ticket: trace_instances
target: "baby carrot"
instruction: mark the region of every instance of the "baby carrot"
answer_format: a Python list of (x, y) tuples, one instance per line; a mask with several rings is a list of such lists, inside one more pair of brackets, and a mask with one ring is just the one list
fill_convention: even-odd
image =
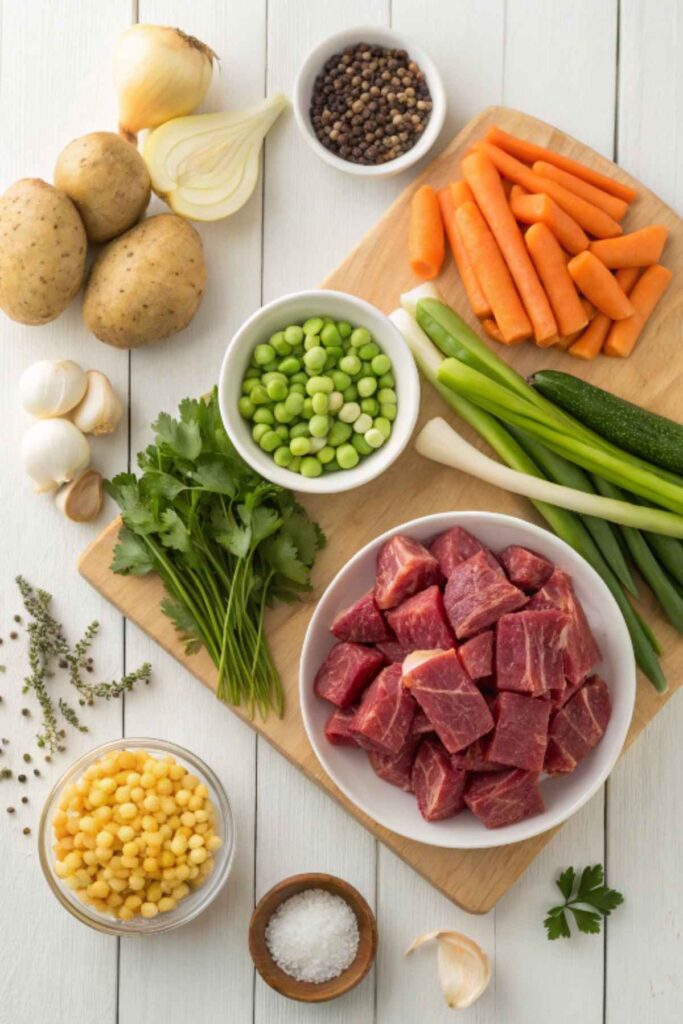
[(456, 221), (460, 235), (477, 278), (488, 301), (505, 343), (513, 344), (532, 336), (532, 327), (516, 289), (509, 270), (496, 241), (475, 202), (465, 202), (456, 211)]
[(487, 142), (477, 142), (472, 149), (486, 154), (498, 169), (501, 174), (533, 193), (546, 193), (588, 233), (600, 238), (615, 237), (622, 234), (622, 227), (603, 211), (555, 182), (542, 178), (533, 172), (529, 167), (501, 149)]
[(437, 276), (441, 268), (445, 254), (444, 241), (444, 232), (440, 209), (435, 191), (430, 185), (424, 185), (414, 193), (411, 203), (409, 234), (409, 253), (411, 269), (422, 279), (431, 279)]
[(554, 181), (602, 210), (619, 223), (622, 220), (628, 208), (628, 202), (608, 193), (571, 173), (542, 160), (533, 163), (532, 170), (540, 176)]
[(554, 235), (563, 248), (574, 255), (589, 247), (589, 240), (583, 229), (546, 194), (534, 194), (520, 195), (511, 193), (510, 200), (510, 207), (516, 219), (526, 224), (544, 223)]
[(567, 266), (568, 272), (584, 296), (588, 298), (599, 311), (614, 320), (621, 320), (631, 316), (634, 312), (634, 308), (615, 278), (594, 254), (587, 250), (572, 259)]
[(630, 298), (635, 312), (630, 318), (619, 321), (612, 326), (603, 350), (606, 355), (611, 356), (626, 357), (630, 355), (650, 315), (669, 286), (672, 276), (672, 272), (662, 265), (657, 264), (646, 269), (633, 288)]
[(505, 340), (495, 319), (491, 318), (486, 318), (482, 320), (482, 327), (489, 337), (501, 344), (506, 344)]
[[(536, 340), (539, 345), (549, 344), (557, 335), (557, 325), (548, 299), (542, 287), (527, 250), (521, 233), (513, 215), (502, 187), (500, 176), (494, 165), (482, 153), (474, 152), (465, 158), (462, 164), (463, 174), (473, 193), (506, 262), (533, 327)], [(500, 319), (496, 314), (496, 319), (505, 336), (506, 332)], [(491, 297), (484, 286), (487, 297), (491, 302)]]
[(474, 196), (468, 184), (463, 180), (457, 180), (449, 184), (448, 188), (451, 194), (453, 204), (456, 209), (465, 202), (474, 202)]
[[(569, 348), (570, 355), (585, 360), (590, 360), (596, 357), (601, 350), (614, 321), (601, 313), (597, 313), (592, 318), (587, 328)], [(627, 296), (629, 295), (640, 274), (640, 268), (620, 269), (615, 276), (617, 281)]]
[(635, 189), (590, 168), (578, 161), (516, 137), (495, 126), (488, 129), (486, 137), (488, 141), (527, 163), (532, 163), (537, 160), (543, 160), (571, 173), (603, 190), (628, 202), (633, 201), (637, 194)]
[(560, 244), (547, 225), (539, 222), (532, 225), (525, 233), (525, 241), (548, 297), (559, 328), (560, 336), (565, 338), (583, 329), (589, 321), (571, 277), (568, 272)]
[[(463, 182), (458, 182), (440, 190), (437, 194), (445, 230), (449, 245), (471, 308), (476, 317), (481, 318), (491, 316), (491, 308), (478, 281), (459, 232), (455, 215), (457, 207), (464, 201), (472, 200), (472, 196), (468, 186)], [(464, 185), (469, 197), (461, 198), (466, 193), (461, 189), (456, 190), (456, 186)], [(461, 199), (460, 203), (455, 200), (456, 195)]]
[(658, 263), (668, 237), (668, 228), (660, 224), (654, 224), (623, 235), (619, 238), (595, 241), (590, 244), (590, 250), (610, 269), (651, 266)]

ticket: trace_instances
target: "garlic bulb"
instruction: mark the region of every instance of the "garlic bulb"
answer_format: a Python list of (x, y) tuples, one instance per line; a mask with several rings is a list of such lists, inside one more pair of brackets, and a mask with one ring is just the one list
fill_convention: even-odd
[(56, 507), (68, 518), (77, 522), (87, 522), (96, 518), (101, 510), (103, 502), (102, 475), (95, 470), (89, 469), (73, 480), (58, 491), (55, 500)]
[(69, 482), (86, 468), (90, 459), (90, 448), (87, 439), (75, 425), (66, 419), (55, 418), (38, 420), (28, 428), (22, 440), (21, 449), (21, 456), (25, 469), (34, 481), (34, 489), (38, 492), (51, 491), (61, 484)]
[(21, 376), (19, 384), (21, 405), (29, 413), (39, 419), (64, 415), (76, 406), (86, 393), (87, 381), (86, 375), (79, 365), (69, 359), (56, 361), (42, 360), (34, 363), (25, 369)]
[(123, 134), (134, 136), (142, 129), (156, 127), (173, 118), (189, 114), (202, 102), (210, 84), (215, 53), (205, 44), (175, 28), (156, 25), (134, 24), (118, 38), (114, 51), (114, 81), (119, 103), (119, 127)]
[(483, 994), (490, 982), (490, 967), (488, 958), (475, 941), (455, 931), (440, 930), (423, 934), (414, 941), (406, 952), (407, 956), (423, 944), (436, 941), (437, 947), (439, 980), (448, 1008), (463, 1009), (469, 1007)]
[(88, 370), (86, 375), (87, 379), (87, 389), (84, 396), (78, 405), (69, 413), (68, 418), (73, 423), (85, 434), (99, 435), (112, 433), (116, 428), (123, 414), (123, 404), (116, 394), (108, 377), (97, 370)]

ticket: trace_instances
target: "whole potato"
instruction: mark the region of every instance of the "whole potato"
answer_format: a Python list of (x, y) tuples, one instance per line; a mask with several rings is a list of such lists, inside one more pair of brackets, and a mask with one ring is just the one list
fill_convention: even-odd
[(62, 150), (55, 165), (54, 179), (56, 186), (66, 193), (76, 206), (84, 223), (88, 238), (94, 242), (104, 242), (116, 237), (134, 225), (147, 207), (150, 197), (150, 176), (145, 163), (135, 146), (111, 132), (94, 132), (75, 139)]
[(15, 182), (0, 198), (0, 308), (13, 320), (30, 325), (44, 324), (54, 319), (63, 311), (79, 290), (84, 276), (87, 243), (85, 229), (76, 208), (65, 194), (42, 180), (26, 178)]
[(189, 324), (198, 309), (206, 281), (206, 269), (200, 236), (188, 222), (173, 214), (161, 214), (147, 219), (107, 245), (94, 262), (84, 293), (83, 314), (85, 325), (101, 340), (119, 348), (139, 347), (158, 341), (181, 330)]

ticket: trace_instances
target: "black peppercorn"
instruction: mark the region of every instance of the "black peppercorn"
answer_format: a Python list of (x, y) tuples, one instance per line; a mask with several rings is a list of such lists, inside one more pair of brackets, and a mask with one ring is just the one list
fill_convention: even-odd
[(9, 806), (6, 808), (7, 812), (7, 813), (11, 814), (15, 813), (15, 809), (13, 806)]
[(17, 778), (18, 782), (22, 783), (26, 783), (27, 781), (27, 777), (26, 775), (22, 773), (17, 776)]
[(27, 827), (24, 827), (22, 831), (24, 835), (29, 835), (31, 834), (31, 830), (30, 827), (26, 826)]
[(24, 796), (22, 796), (21, 800), (22, 804), (26, 804), (30, 801), (28, 801), (28, 797)]

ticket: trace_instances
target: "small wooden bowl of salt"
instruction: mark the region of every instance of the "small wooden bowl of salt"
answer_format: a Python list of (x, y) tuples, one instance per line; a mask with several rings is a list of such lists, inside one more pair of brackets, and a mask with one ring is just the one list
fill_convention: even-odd
[(377, 932), (375, 918), (367, 902), (355, 888), (340, 878), (322, 873), (304, 873), (284, 879), (265, 894), (254, 909), (249, 926), (249, 948), (256, 969), (270, 987), (288, 998), (304, 1002), (322, 1002), (336, 998), (358, 985), (371, 969), (377, 946)]

